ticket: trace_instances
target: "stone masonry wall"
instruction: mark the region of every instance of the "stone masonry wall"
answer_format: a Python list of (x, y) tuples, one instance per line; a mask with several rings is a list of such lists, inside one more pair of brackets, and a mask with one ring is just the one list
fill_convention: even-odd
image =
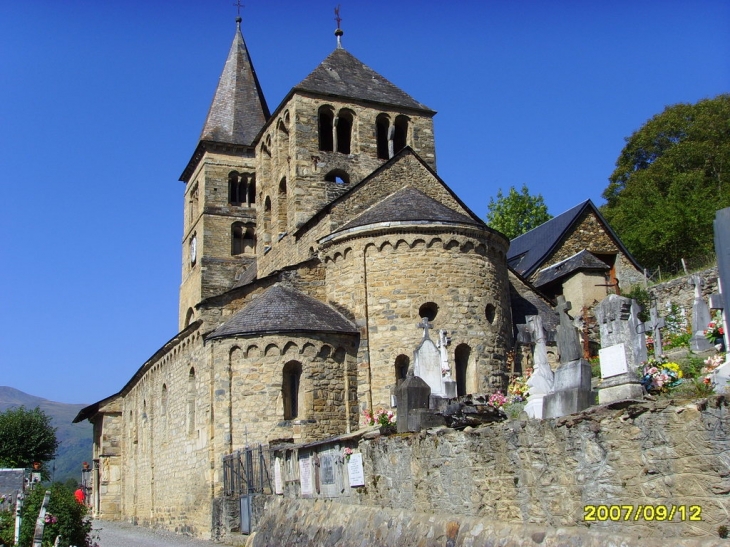
[[(650, 286), (648, 289), (651, 294), (657, 298), (657, 305), (660, 315), (664, 317), (673, 302), (680, 308), (680, 313), (687, 319), (687, 326), (691, 326), (691, 320), (694, 297), (694, 287), (689, 284), (689, 276), (684, 276), (662, 283)], [(707, 303), (710, 295), (718, 292), (718, 272), (716, 266), (697, 273), (703, 281), (702, 296)]]
[[(668, 400), (611, 407), (595, 407), (584, 413), (555, 420), (508, 421), (461, 432), (442, 427), (420, 433), (362, 439), (355, 450), (363, 453), (365, 485), (330, 499), (320, 494), (313, 499), (302, 499), (296, 490), (287, 487), (284, 496), (272, 496), (247, 545), (353, 546), (370, 545), (474, 546), (478, 545), (551, 546), (563, 545), (604, 546), (724, 545), (717, 535), (718, 526), (729, 524), (730, 463), (728, 459), (730, 420), (726, 399), (715, 396), (708, 401), (674, 403)], [(621, 519), (586, 522), (587, 506), (622, 506)], [(670, 523), (655, 518), (657, 506), (679, 507)], [(641, 518), (624, 520), (630, 506), (634, 512), (641, 505)], [(702, 519), (690, 521), (691, 515)]]
[[(328, 301), (353, 315), (367, 343), (368, 355), (360, 354), (360, 361), (369, 361), (369, 366), (360, 367), (359, 394), (361, 405), (369, 404), (365, 394), (372, 385), (372, 407), (388, 407), (396, 383), (395, 364), (397, 356), (404, 356), (410, 361), (424, 331), (416, 326), (420, 322), (419, 309), (426, 303), (436, 304), (438, 311), (433, 321), (432, 339), (437, 341), (439, 328), (447, 331), (452, 341), (447, 348), (451, 364), (455, 363), (455, 348), (469, 348), (466, 384), (468, 393), (484, 392), (504, 387), (506, 364), (505, 348), (509, 347), (510, 319), (506, 267), (499, 255), (499, 247), (488, 246), (485, 234), (477, 230), (448, 231), (432, 228), (422, 230), (376, 231), (340, 241), (328, 247), (326, 256)], [(458, 371), (452, 370), (455, 379)], [(447, 279), (447, 284), (437, 281)]]

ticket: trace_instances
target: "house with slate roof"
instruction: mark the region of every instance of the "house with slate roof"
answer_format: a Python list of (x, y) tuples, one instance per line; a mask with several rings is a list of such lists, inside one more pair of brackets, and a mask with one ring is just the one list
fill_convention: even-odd
[(393, 391), (412, 366), (412, 355), (425, 334), (417, 325), (426, 317), (436, 330), (448, 332), (446, 352), (459, 395), (505, 390), (508, 379), (508, 355), (514, 344), (513, 301), (518, 320), (535, 313), (552, 315), (549, 302), (507, 266), (509, 241), (470, 210), (437, 174), (432, 111), (343, 49), (340, 44), (270, 112), (241, 32), (239, 17), (233, 41), (197, 145), (180, 178), (184, 185), (184, 222), (178, 334), (161, 346), (117, 393), (82, 410), (75, 420), (89, 419), (94, 425), (94, 514), (104, 518), (129, 520), (206, 537), (211, 535), (217, 499), (223, 495), (223, 457), (250, 444), (313, 442), (359, 430), (363, 411), (394, 406)]
[(543, 294), (553, 300), (559, 295), (563, 295), (576, 314), (581, 314), (583, 309), (587, 310), (610, 294), (618, 294), (629, 291), (632, 285), (643, 282), (642, 269), (591, 201), (587, 200), (511, 241), (508, 253), (508, 263), (511, 269), (522, 276)]

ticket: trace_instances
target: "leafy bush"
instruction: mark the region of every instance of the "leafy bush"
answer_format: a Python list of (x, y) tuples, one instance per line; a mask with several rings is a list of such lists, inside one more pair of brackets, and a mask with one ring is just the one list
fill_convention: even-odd
[(705, 363), (703, 359), (699, 357), (694, 357), (690, 356), (680, 361), (681, 369), (685, 378), (699, 378), (702, 374), (702, 370), (705, 365)]
[[(72, 491), (62, 484), (54, 483), (50, 487), (51, 494), (46, 513), (46, 523), (43, 536), (43, 547), (51, 547), (57, 536), (61, 536), (60, 547), (74, 546), (81, 547), (91, 547), (92, 543), (89, 537), (91, 529), (91, 521), (86, 517), (87, 508), (76, 500)], [(27, 493), (23, 508), (19, 547), (32, 547), (33, 537), (36, 520), (40, 510), (46, 489), (43, 485), (38, 485)]]
[(12, 545), (14, 540), (14, 535), (15, 519), (14, 512), (10, 511), (0, 511), (0, 545)]
[(524, 410), (527, 402), (523, 401), (521, 402), (517, 402), (509, 403), (503, 406), (502, 409), (508, 417), (510, 419), (518, 419)]
[(708, 397), (714, 393), (714, 385), (703, 378), (690, 378), (685, 380), (673, 389), (672, 388), (671, 395), (672, 397), (680, 399), (695, 399)]
[(677, 348), (685, 347), (689, 347), (689, 344), (692, 337), (691, 333), (686, 332), (676, 335), (668, 335), (664, 341), (663, 339), (663, 350), (667, 350)]

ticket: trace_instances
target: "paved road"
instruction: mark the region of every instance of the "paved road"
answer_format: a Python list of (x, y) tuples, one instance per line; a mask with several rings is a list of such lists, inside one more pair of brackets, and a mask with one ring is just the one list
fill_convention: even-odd
[(181, 535), (163, 531), (154, 530), (121, 522), (116, 522), (100, 520), (94, 520), (93, 528), (98, 534), (97, 541), (100, 547), (210, 547), (214, 545), (221, 546), (211, 541), (205, 541)]

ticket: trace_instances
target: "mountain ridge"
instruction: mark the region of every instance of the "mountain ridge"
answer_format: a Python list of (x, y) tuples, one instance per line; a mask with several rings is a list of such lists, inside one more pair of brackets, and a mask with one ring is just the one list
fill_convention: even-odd
[(91, 462), (92, 456), (92, 446), (93, 426), (88, 422), (73, 424), (73, 420), (81, 409), (89, 404), (73, 404), (57, 402), (25, 393), (9, 386), (0, 386), (0, 412), (23, 406), (28, 409), (39, 408), (50, 417), (52, 426), (56, 428), (56, 434), (59, 444), (55, 460), (48, 463), (48, 467), (54, 481), (63, 482), (69, 479), (80, 480), (83, 461)]

